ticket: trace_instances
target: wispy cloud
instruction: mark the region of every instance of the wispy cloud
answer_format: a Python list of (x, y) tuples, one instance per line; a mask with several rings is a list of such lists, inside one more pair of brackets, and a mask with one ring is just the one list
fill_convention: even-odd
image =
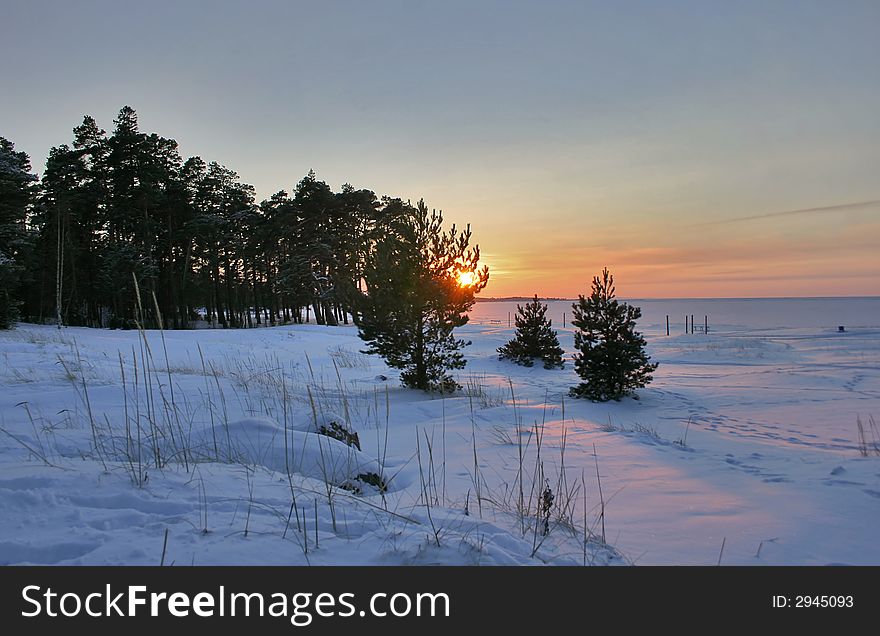
[(727, 224), (779, 217), (802, 215), (808, 214), (840, 212), (857, 209), (876, 206), (880, 206), (880, 200), (868, 200), (870, 201), (854, 202), (833, 205), (765, 213), (761, 214), (746, 216), (694, 224), (698, 226)]

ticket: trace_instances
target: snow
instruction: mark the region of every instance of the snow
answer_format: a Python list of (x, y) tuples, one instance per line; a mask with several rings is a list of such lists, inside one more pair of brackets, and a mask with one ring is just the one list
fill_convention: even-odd
[[(814, 300), (806, 301), (669, 301), (646, 308), (642, 327), (658, 371), (639, 399), (600, 404), (567, 398), (567, 389), (578, 381), (569, 361), (564, 370), (527, 369), (496, 358), (495, 350), (513, 335), (505, 324), (509, 303), (478, 303), (471, 324), (458, 331), (473, 343), (466, 351), (469, 366), (457, 375), (465, 390), (444, 399), (399, 387), (399, 374), (376, 357), (363, 355), (355, 328), (306, 325), (258, 329), (148, 333), (25, 325), (0, 335), (0, 563), (78, 564), (400, 564), (716, 564), (880, 564), (876, 527), (880, 517), (880, 456), (860, 454), (857, 418), (870, 430), (870, 418), (880, 419), (880, 325), (877, 299)], [(683, 335), (683, 322), (665, 336), (665, 314), (710, 314), (710, 334)], [(361, 450), (317, 432), (332, 422), (358, 435)], [(549, 485), (555, 496), (547, 537), (538, 507), (541, 491)], [(573, 335), (560, 328), (560, 342), (570, 357)]]

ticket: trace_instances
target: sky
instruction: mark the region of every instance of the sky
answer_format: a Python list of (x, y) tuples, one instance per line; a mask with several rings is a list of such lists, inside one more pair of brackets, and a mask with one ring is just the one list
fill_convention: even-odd
[(874, 0), (783, 1), (433, 2), (410, 1), (310, 2), (88, 1), (60, 2), (0, 0), (0, 133), (29, 155), (40, 173), (50, 147), (71, 141), (73, 128), (89, 113), (107, 130), (123, 104), (136, 108), (142, 130), (177, 139), (183, 156), (198, 155), (235, 169), (264, 198), (281, 189), (289, 190), (311, 169), (334, 188), (346, 183), (441, 208), (448, 222), (470, 223), (492, 277), (483, 295), (573, 296), (588, 291), (590, 279), (606, 266), (614, 273), (619, 294), (631, 297), (726, 297), (880, 295), (880, 4)]

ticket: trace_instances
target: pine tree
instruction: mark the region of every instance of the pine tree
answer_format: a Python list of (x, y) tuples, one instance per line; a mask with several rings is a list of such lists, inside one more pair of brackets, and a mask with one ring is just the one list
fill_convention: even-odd
[[(42, 180), (38, 210), (32, 219), (33, 226), (38, 228), (38, 250), (43, 253), (34, 273), (40, 284), (33, 287), (45, 291), (52, 290), (49, 313), (60, 324), (100, 326), (99, 282), (101, 270), (102, 248), (101, 231), (104, 227), (106, 194), (105, 179), (106, 134), (91, 117), (85, 116), (82, 125), (75, 128), (73, 145), (62, 144), (50, 150)], [(44, 302), (41, 294), (37, 314), (41, 315)]]
[(15, 287), (17, 286), (21, 270), (14, 258), (7, 256), (4, 250), (0, 248), (0, 330), (11, 329), (19, 317), (18, 307), (19, 303), (14, 294)]
[[(406, 214), (394, 215), (375, 244), (364, 270), (365, 292), (360, 295), (355, 315), (360, 337), (370, 345), (364, 353), (379, 353), (391, 367), (401, 369), (401, 380), (405, 386), (428, 391), (452, 392), (459, 387), (448, 371), (465, 367), (466, 362), (460, 350), (470, 342), (454, 338), (453, 329), (468, 323), (467, 311), (473, 306), (475, 294), (482, 290), (488, 281), (488, 268), (478, 266), (480, 256), (479, 247), (470, 248), (471, 231), (458, 232), (455, 225), (444, 231), (442, 213), (429, 212), (423, 200), (414, 208), (408, 205)], [(464, 285), (460, 278), (463, 273), (473, 274), (471, 281)]]
[(552, 321), (546, 318), (547, 305), (540, 302), (536, 294), (534, 299), (524, 306), (518, 304), (515, 320), (517, 330), (514, 338), (506, 344), (498, 349), (500, 359), (509, 359), (518, 364), (529, 367), (533, 366), (535, 359), (542, 359), (545, 369), (560, 368), (564, 366), (563, 357), (563, 351), (559, 345), (557, 334), (552, 328)]
[(620, 400), (623, 396), (634, 395), (635, 389), (646, 386), (652, 379), (652, 373), (657, 367), (645, 353), (645, 340), (635, 329), (635, 321), (642, 316), (640, 308), (616, 300), (613, 277), (605, 267), (600, 278), (594, 276), (591, 294), (587, 299), (582, 294), (577, 302), (573, 304), (575, 335), (575, 346), (578, 352), (574, 357), (576, 373), (585, 381), (570, 390), (573, 397), (583, 397), (596, 401)]
[(10, 329), (19, 316), (18, 309), (17, 287), (24, 269), (21, 262), (28, 245), (28, 237), (25, 228), (26, 216), (32, 203), (33, 186), (36, 176), (32, 174), (28, 155), (23, 152), (16, 152), (12, 142), (0, 136), (0, 329)]
[(338, 199), (327, 184), (317, 178), (311, 170), (297, 185), (294, 194), (294, 203), (298, 218), (298, 246), (288, 266), (294, 279), (304, 286), (317, 323), (333, 325), (337, 322), (332, 306), (337, 294), (334, 271), (337, 236), (333, 221)]

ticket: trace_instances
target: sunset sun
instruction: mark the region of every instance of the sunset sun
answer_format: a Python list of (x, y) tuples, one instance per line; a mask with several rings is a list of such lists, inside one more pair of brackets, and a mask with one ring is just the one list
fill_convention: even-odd
[(476, 281), (476, 277), (474, 272), (468, 271), (463, 271), (458, 273), (458, 284), (463, 287), (473, 286)]

